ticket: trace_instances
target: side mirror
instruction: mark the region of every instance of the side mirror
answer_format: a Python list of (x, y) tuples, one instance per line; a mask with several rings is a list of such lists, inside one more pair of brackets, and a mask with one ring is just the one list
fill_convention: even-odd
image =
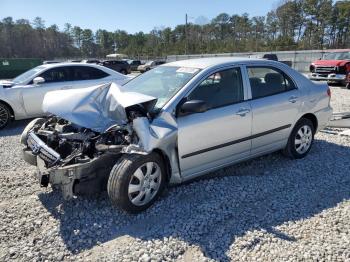
[(181, 114), (200, 113), (206, 112), (209, 108), (205, 101), (199, 100), (189, 100), (182, 104), (180, 108), (180, 112)]
[(45, 81), (46, 80), (42, 77), (35, 77), (33, 80), (33, 84), (37, 85), (40, 84), (44, 83)]

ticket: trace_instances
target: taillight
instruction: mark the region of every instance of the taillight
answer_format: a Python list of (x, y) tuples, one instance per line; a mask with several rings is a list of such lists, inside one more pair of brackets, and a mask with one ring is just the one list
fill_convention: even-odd
[(331, 91), (329, 87), (328, 87), (327, 91), (327, 95), (331, 98)]

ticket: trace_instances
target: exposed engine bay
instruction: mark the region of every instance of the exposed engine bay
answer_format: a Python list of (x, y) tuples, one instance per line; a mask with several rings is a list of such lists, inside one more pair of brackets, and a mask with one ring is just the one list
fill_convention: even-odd
[[(58, 154), (60, 156), (51, 157), (44, 153), (39, 149), (38, 153), (45, 162), (46, 167), (50, 168), (54, 166), (64, 166), (82, 163), (85, 163), (93, 159), (106, 152), (113, 153), (119, 153), (126, 147), (131, 144), (137, 145), (139, 140), (132, 127), (132, 124), (119, 125), (115, 124), (102, 133), (97, 132), (87, 128), (81, 127), (64, 119), (55, 116), (51, 116), (44, 121), (40, 121), (36, 124), (33, 127), (28, 134), (28, 146), (32, 148), (36, 146), (35, 143), (34, 135), (40, 139), (44, 144)], [(132, 113), (133, 117), (140, 114)]]

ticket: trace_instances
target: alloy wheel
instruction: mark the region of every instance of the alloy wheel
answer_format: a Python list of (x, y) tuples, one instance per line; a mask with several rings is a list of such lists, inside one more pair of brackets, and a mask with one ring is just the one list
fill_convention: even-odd
[(157, 163), (153, 162), (147, 162), (142, 165), (138, 168), (136, 170), (131, 177), (129, 184), (128, 191), (129, 200), (136, 206), (141, 206), (146, 204), (150, 202), (155, 196), (160, 188), (162, 176), (161, 175), (161, 168)]
[(4, 106), (0, 105), (0, 128), (6, 125), (10, 116), (8, 111)]
[(295, 148), (298, 154), (304, 154), (310, 148), (312, 141), (313, 136), (312, 132), (311, 127), (307, 125), (303, 125), (298, 131), (296, 134), (295, 139)]

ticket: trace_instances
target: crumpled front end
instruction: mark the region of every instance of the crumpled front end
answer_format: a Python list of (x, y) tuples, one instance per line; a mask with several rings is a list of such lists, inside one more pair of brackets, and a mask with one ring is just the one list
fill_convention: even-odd
[(25, 146), (23, 150), (23, 157), (25, 161), (33, 165), (37, 166), (37, 176), (41, 185), (45, 187), (50, 184), (54, 187), (58, 187), (62, 189), (64, 198), (68, 199), (77, 194), (90, 194), (99, 192), (104, 189), (109, 173), (113, 166), (120, 156), (123, 147), (132, 143), (138, 143), (132, 139), (133, 134), (128, 125), (114, 125), (103, 133), (96, 132), (90, 129), (78, 126), (64, 119), (55, 116), (45, 119), (37, 119), (28, 125), (29, 127), (22, 135), (21, 141)]
[(155, 150), (160, 150), (169, 159), (171, 172), (178, 175), (173, 176), (174, 182), (179, 182), (179, 172), (176, 149), (177, 133), (176, 120), (169, 113), (162, 113), (157, 117), (153, 119), (149, 113), (155, 102), (155, 98), (135, 93), (123, 92), (112, 84), (91, 88), (50, 92), (44, 99), (44, 111), (55, 114), (45, 119), (40, 118), (32, 121), (23, 132), (21, 142), (26, 146), (23, 150), (24, 160), (33, 165), (37, 166), (37, 175), (41, 185), (46, 187), (50, 184), (55, 188), (61, 188), (64, 198), (69, 199), (75, 195), (96, 193), (104, 190), (111, 170), (122, 154), (147, 154)]

